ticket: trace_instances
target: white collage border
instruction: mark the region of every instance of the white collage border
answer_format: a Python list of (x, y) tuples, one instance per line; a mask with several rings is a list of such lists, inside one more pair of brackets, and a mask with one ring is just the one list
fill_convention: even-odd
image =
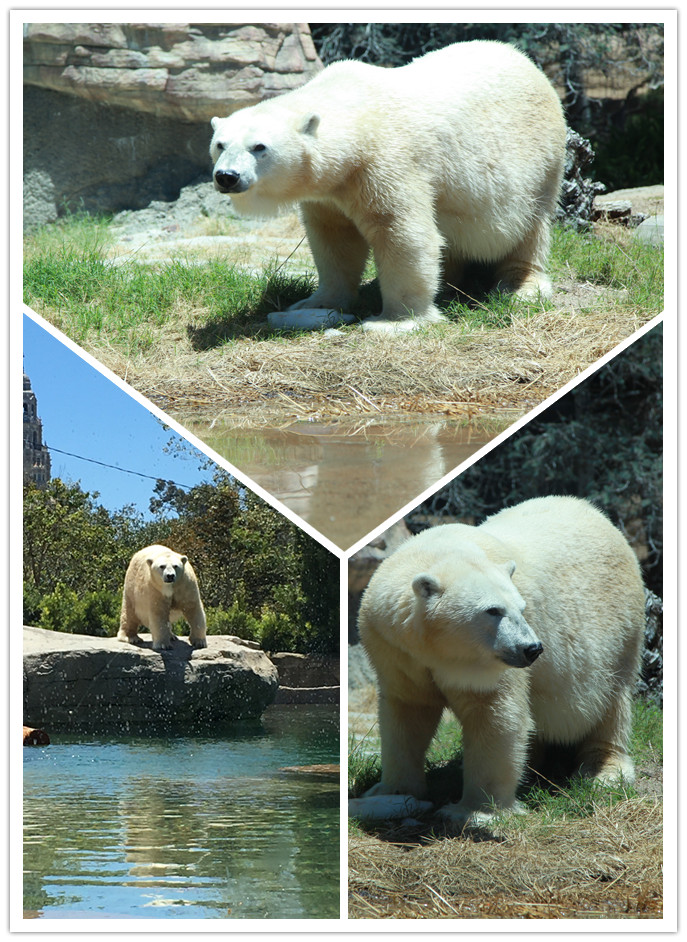
[(343, 652), (347, 646), (347, 561), (352, 554), (426, 498), (492, 450), (658, 323), (664, 325), (664, 442), (665, 566), (664, 623), (678, 625), (678, 535), (681, 512), (678, 488), (678, 406), (680, 390), (678, 375), (680, 336), (678, 332), (678, 200), (670, 202), (665, 208), (666, 276), (665, 314), (656, 318), (527, 415), (386, 520), (348, 550), (342, 551), (220, 456), (22, 304), (21, 279), (22, 205), (21, 178), (21, 45), (18, 41), (23, 22), (147, 21), (172, 22), (189, 19), (211, 22), (231, 12), (232, 20), (276, 21), (286, 15), (293, 21), (475, 22), (486, 17), (493, 21), (664, 22), (666, 26), (666, 191), (677, 193), (678, 130), (683, 115), (678, 110), (678, 28), (682, 28), (676, 9), (576, 8), (523, 8), (508, 4), (479, 9), (437, 8), (431, 10), (397, 9), (294, 9), (286, 4), (248, 10), (211, 7), (189, 13), (164, 6), (143, 9), (45, 8), (8, 11), (9, 105), (8, 206), (8, 361), (7, 418), (9, 531), (5, 563), (10, 628), (21, 623), (21, 502), (17, 500), (22, 472), (19, 460), (19, 369), (22, 363), (21, 312), (26, 313), (129, 395), (337, 556), (341, 567), (342, 724), (341, 737), (341, 917), (337, 920), (110, 920), (88, 919), (27, 922), (21, 918), (21, 745), (15, 731), (21, 710), (21, 635), (16, 629), (8, 631), (8, 805), (6, 894), (9, 932), (42, 935), (46, 932), (143, 935), (158, 932), (194, 935), (200, 932), (229, 932), (236, 937), (293, 933), (350, 934), (359, 939), (389, 931), (420, 937), (437, 932), (471, 934), (514, 932), (614, 932), (651, 934), (677, 931), (678, 821), (678, 655), (676, 631), (664, 641), (664, 734), (665, 744), (664, 803), (668, 813), (664, 829), (665, 895), (663, 920), (544, 920), (524, 923), (516, 920), (347, 920), (346, 787), (347, 741), (344, 718), (347, 714), (347, 672)]

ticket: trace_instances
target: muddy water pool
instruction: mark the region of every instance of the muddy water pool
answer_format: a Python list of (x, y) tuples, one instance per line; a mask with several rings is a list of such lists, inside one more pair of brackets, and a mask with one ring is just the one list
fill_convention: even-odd
[(513, 416), (468, 425), (463, 421), (340, 421), (332, 423), (296, 422), (277, 428), (256, 429), (237, 426), (235, 420), (219, 416), (175, 414), (173, 410), (169, 413), (190, 431), (342, 549), (347, 549), (473, 454), (514, 420)]
[(339, 711), (335, 706), (270, 706), (259, 723), (243, 724), (218, 736), (117, 737), (99, 738), (54, 734), (50, 746), (24, 749), (24, 908), (26, 918), (267, 919), (336, 918), (339, 912), (339, 783), (280, 769), (339, 761)]

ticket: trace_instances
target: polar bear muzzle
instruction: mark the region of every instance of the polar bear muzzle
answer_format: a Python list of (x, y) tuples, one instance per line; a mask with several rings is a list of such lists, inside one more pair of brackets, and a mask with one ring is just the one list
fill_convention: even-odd
[(247, 181), (243, 179), (240, 173), (232, 170), (223, 170), (219, 169), (214, 174), (215, 187), (222, 193), (240, 193), (244, 192), (252, 185), (251, 181)]
[(537, 637), (527, 622), (522, 618), (515, 619), (505, 616), (500, 620), (495, 643), (495, 652), (501, 661), (510, 667), (519, 668), (525, 668), (531, 666), (543, 652), (544, 648), (542, 643)]

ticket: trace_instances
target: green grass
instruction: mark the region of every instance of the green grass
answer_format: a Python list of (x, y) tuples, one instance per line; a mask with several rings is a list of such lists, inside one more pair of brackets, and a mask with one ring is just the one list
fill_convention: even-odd
[(202, 265), (187, 264), (180, 260), (155, 268), (138, 263), (114, 265), (106, 259), (100, 247), (75, 248), (71, 246), (34, 254), (24, 266), (24, 302), (39, 312), (45, 306), (53, 312), (52, 320), (77, 342), (82, 342), (93, 333), (107, 333), (111, 341), (140, 353), (154, 344), (154, 329), (166, 325), (178, 311), (185, 311), (184, 322), (192, 312), (201, 315), (204, 323), (196, 332), (194, 347), (203, 349), (220, 343), (245, 326), (246, 321), (306, 295), (312, 288), (311, 279), (291, 279), (272, 269), (257, 277), (213, 259)]
[[(314, 276), (288, 276), (289, 264), (274, 264), (258, 276), (214, 259), (199, 264), (180, 259), (161, 266), (107, 259), (112, 240), (107, 219), (73, 216), (27, 236), (24, 271), (24, 303), (44, 314), (80, 344), (93, 334), (104, 334), (109, 343), (132, 352), (145, 351), (155, 343), (156, 330), (171, 321), (188, 326), (195, 349), (207, 349), (251, 330), (269, 311), (285, 307), (312, 292)], [(646, 311), (661, 311), (663, 300), (663, 250), (644, 245), (629, 238), (613, 241), (555, 228), (550, 267), (554, 280), (564, 275), (626, 293), (622, 300), (604, 301)], [(542, 301), (533, 306), (507, 295), (487, 295), (478, 286), (475, 302), (463, 303), (453, 300), (445, 306), (450, 320), (464, 328), (495, 328), (508, 326), (513, 320), (540, 309)], [(362, 288), (360, 314), (379, 310), (380, 300), (376, 283)], [(374, 277), (374, 268), (370, 263), (365, 276)]]
[[(561, 783), (535, 782), (523, 788), (520, 797), (529, 810), (538, 812), (548, 819), (569, 815), (585, 817), (596, 812), (600, 806), (610, 807), (616, 802), (636, 795), (634, 787), (627, 785), (602, 786), (589, 779), (574, 776)], [(436, 801), (455, 800), (457, 796), (449, 794), (460, 774), (461, 733), (459, 725), (449, 717), (444, 717), (428, 752), (426, 763), (430, 791)], [(662, 713), (658, 708), (643, 701), (635, 701), (634, 708), (631, 752), (637, 766), (662, 761)], [(381, 775), (380, 756), (354, 745), (349, 754), (349, 788), (356, 798), (378, 781)]]
[(627, 293), (623, 303), (645, 310), (661, 311), (663, 307), (664, 275), (664, 251), (662, 246), (647, 245), (632, 237), (631, 231), (617, 227), (614, 239), (601, 239), (590, 233), (577, 233), (570, 229), (554, 227), (550, 266), (551, 275), (554, 281), (567, 273), (581, 281)]

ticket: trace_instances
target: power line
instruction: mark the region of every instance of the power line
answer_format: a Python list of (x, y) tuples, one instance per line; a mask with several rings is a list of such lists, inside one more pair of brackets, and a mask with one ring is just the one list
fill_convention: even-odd
[(181, 484), (159, 476), (154, 476), (109, 464), (95, 459), (89, 458), (59, 449), (44, 443), (45, 447), (51, 452), (55, 452), (104, 467), (110, 469), (156, 481), (162, 480), (173, 485), (189, 490), (193, 489), (193, 485)]

